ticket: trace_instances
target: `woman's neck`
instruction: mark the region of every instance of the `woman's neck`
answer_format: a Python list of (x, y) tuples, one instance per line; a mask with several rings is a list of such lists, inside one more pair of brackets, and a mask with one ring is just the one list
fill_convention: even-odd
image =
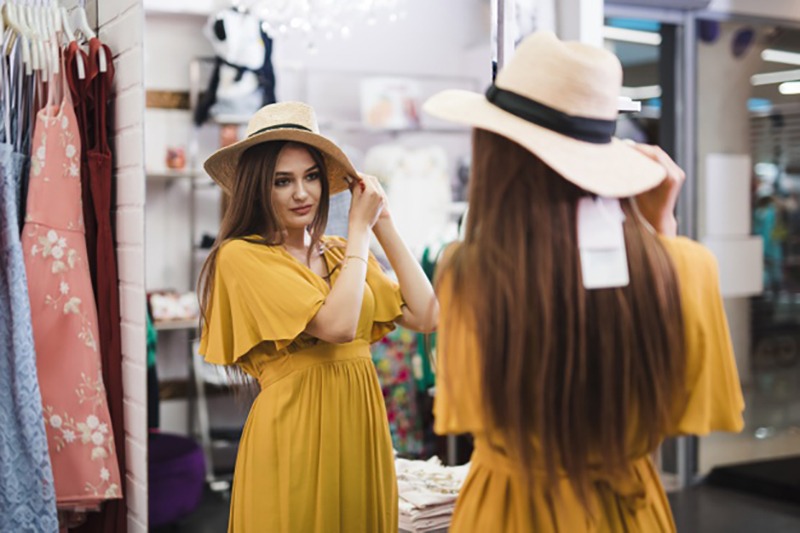
[(310, 244), (310, 236), (307, 231), (304, 229), (296, 229), (286, 230), (284, 235), (285, 235), (284, 245), (288, 248), (294, 250), (303, 251), (305, 252)]

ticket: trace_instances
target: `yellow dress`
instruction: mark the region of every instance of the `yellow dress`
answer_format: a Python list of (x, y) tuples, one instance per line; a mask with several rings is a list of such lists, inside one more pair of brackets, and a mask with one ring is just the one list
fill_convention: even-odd
[[(393, 322), (402, 314), (400, 288), (385, 276), (375, 258), (370, 258), (356, 341), (338, 345), (319, 341), (303, 333), (309, 321), (315, 316), (330, 290), (327, 282), (279, 246), (262, 246), (239, 239), (223, 244), (219, 253), (208, 322), (202, 334), (201, 351), (208, 362), (223, 365), (236, 364), (260, 383), (261, 390), (253, 404), (242, 435), (234, 473), (229, 524), (229, 533), (308, 533), (395, 532), (398, 528), (398, 502), (392, 445), (382, 393), (368, 347), (394, 328)], [(324, 257), (336, 282), (344, 252), (344, 241), (327, 237)]]
[[(659, 533), (676, 531), (669, 504), (655, 468), (648, 456), (631, 458), (628, 476), (611, 479), (599, 472), (594, 478), (590, 504), (596, 510), (594, 520), (589, 520), (565, 477), (560, 482), (560, 500), (544, 482), (544, 465), (535, 466), (543, 472), (541, 484), (534, 487), (530, 504), (525, 498), (524, 487), (516, 465), (502, 452), (504, 437), (483, 420), (479, 377), (475, 370), (477, 363), (474, 337), (470, 337), (469, 326), (460, 321), (452, 326), (464, 330), (455, 337), (463, 341), (451, 346), (440, 343), (435, 408), (435, 429), (437, 433), (471, 433), (476, 437), (471, 469), (459, 496), (450, 532), (532, 532), (607, 533), (628, 532)], [(703, 435), (715, 430), (740, 431), (743, 426), (742, 412), (744, 405), (719, 289), (717, 266), (714, 257), (699, 244), (684, 238), (662, 239), (673, 260), (679, 280), (686, 333), (687, 363), (685, 389), (690, 396), (685, 411), (677, 415), (671, 435), (688, 434)], [(447, 312), (450, 293), (445, 282), (439, 296), (442, 312)], [(456, 372), (461, 379), (447, 379)]]

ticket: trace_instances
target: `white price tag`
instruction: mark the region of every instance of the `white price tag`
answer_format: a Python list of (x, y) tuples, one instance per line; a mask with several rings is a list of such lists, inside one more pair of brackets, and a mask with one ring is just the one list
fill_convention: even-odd
[(625, 216), (618, 199), (584, 197), (578, 203), (578, 238), (583, 284), (586, 289), (595, 289), (621, 287), (629, 285), (629, 273), (623, 226)]

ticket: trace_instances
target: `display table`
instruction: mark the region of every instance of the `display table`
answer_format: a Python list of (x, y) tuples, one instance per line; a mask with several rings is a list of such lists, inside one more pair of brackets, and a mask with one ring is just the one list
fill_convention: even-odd
[(445, 532), (449, 527), (459, 491), (469, 471), (469, 464), (453, 467), (445, 467), (436, 456), (426, 461), (416, 460), (396, 459), (399, 500), (399, 530), (405, 533), (430, 533)]

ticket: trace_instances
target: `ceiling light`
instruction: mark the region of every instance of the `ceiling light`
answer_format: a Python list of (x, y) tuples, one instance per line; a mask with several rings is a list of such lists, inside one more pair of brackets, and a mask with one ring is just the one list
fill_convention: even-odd
[(765, 61), (796, 65), (800, 65), (800, 53), (771, 49), (765, 49), (761, 54), (762, 59)]
[(622, 41), (632, 43), (656, 46), (661, 45), (661, 35), (658, 33), (620, 28), (609, 26), (604, 26), (603, 33), (605, 39), (616, 41)]
[(758, 74), (751, 76), (751, 84), (755, 86), (779, 83), (791, 81), (800, 80), (800, 69), (796, 69), (794, 70), (781, 71), (775, 72)]
[(792, 82), (788, 82), (782, 83), (779, 87), (779, 92), (783, 95), (793, 95), (800, 94), (800, 81), (794, 81)]
[(287, 34), (291, 31), (312, 38), (319, 35), (332, 36), (338, 33), (344, 38), (348, 38), (354, 23), (365, 22), (369, 25), (376, 24), (378, 16), (385, 15), (388, 20), (402, 20), (404, 16), (402, 9), (408, 0), (254, 0), (247, 3), (249, 10), (262, 18), (267, 28), (277, 28), (280, 33)]

